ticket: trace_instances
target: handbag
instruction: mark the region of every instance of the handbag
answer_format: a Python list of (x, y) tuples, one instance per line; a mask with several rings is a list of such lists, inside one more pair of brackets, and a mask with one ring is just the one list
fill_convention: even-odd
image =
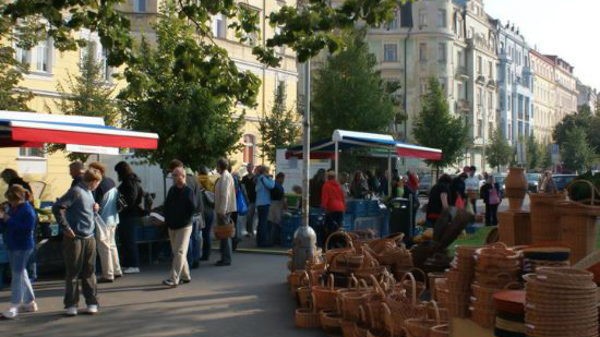
[(460, 210), (464, 210), (465, 208), (465, 204), (463, 199), (461, 195), (458, 195), (455, 202), (455, 207)]
[(490, 190), (489, 199), (489, 204), (492, 205), (496, 205), (500, 204), (500, 200), (497, 189), (496, 190), (495, 186), (492, 186), (492, 189)]
[(236, 195), (237, 213), (242, 216), (248, 214), (249, 209), (247, 203), (243, 194), (241, 188), (238, 187), (236, 193)]

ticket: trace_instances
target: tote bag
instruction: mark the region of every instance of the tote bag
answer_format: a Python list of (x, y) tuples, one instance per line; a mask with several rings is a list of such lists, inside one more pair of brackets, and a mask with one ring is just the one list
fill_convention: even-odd
[(247, 214), (249, 210), (248, 207), (247, 203), (243, 194), (241, 188), (238, 187), (236, 193), (236, 195), (237, 213), (242, 216)]

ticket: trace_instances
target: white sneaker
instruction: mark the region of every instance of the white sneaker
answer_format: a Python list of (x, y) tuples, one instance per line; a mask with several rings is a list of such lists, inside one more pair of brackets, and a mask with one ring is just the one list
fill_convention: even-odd
[(2, 316), (5, 318), (9, 319), (13, 319), (18, 315), (18, 311), (19, 311), (17, 306), (13, 306), (15, 307), (12, 307), (8, 310), (2, 313)]
[(140, 269), (136, 267), (131, 267), (123, 269), (123, 274), (135, 274), (140, 273)]
[(72, 317), (77, 315), (78, 313), (77, 307), (70, 307), (66, 309), (66, 315)]
[(24, 303), (19, 306), (19, 313), (26, 313), (37, 312), (38, 310), (38, 306), (36, 302), (34, 301), (33, 301), (29, 303)]
[(98, 313), (98, 305), (88, 305), (86, 314), (87, 313), (89, 315), (93, 315)]

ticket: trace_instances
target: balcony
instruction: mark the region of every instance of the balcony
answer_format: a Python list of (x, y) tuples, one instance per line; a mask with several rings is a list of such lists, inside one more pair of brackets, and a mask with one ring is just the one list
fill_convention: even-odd
[(492, 79), (490, 79), (487, 84), (488, 87), (492, 89), (495, 88), (496, 88), (497, 82)]
[(477, 76), (476, 82), (480, 84), (485, 85), (486, 83), (486, 81), (485, 76), (480, 74), (480, 75)]
[(470, 103), (468, 100), (464, 99), (459, 99), (456, 103), (456, 108), (457, 112), (460, 112), (467, 113), (471, 111), (470, 104)]
[(470, 77), (467, 71), (467, 67), (465, 66), (458, 66), (455, 71), (455, 75), (457, 79), (468, 80)]

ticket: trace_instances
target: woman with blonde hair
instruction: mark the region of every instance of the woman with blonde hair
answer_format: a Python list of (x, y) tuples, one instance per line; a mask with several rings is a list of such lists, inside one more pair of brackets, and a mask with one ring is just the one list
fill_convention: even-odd
[(9, 187), (5, 195), (10, 205), (10, 209), (6, 213), (0, 210), (0, 230), (6, 233), (8, 247), (10, 254), (10, 262), (12, 275), (11, 288), (12, 293), (11, 300), (11, 306), (7, 311), (3, 313), (4, 317), (10, 319), (15, 318), (19, 312), (33, 312), (38, 310), (32, 286), (27, 271), (27, 263), (34, 250), (34, 231), (36, 220), (35, 208), (27, 201), (31, 198), (29, 192), (20, 185), (15, 184)]

